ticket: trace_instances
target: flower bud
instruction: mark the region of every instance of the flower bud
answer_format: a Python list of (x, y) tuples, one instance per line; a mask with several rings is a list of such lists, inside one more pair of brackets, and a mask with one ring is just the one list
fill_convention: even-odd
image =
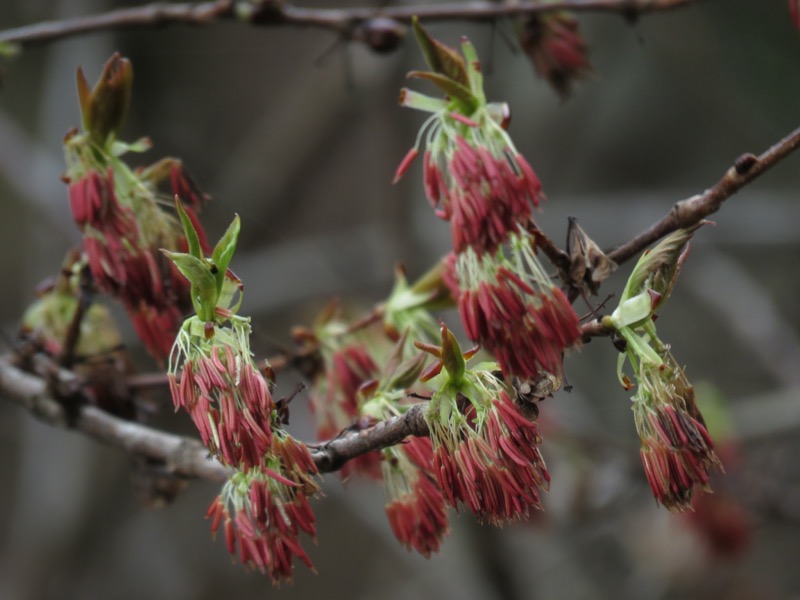
[(405, 37), (406, 29), (402, 24), (395, 20), (391, 19), (378, 17), (366, 20), (358, 26), (353, 34), (353, 38), (363, 42), (371, 49), (379, 53), (388, 53), (393, 51), (401, 44)]
[(531, 15), (525, 18), (519, 31), (520, 44), (532, 63), (538, 75), (548, 81), (563, 101), (570, 95), (573, 82), (583, 78), (592, 71), (588, 56), (588, 49), (586, 43), (579, 30), (577, 20), (568, 12), (556, 12), (545, 15)]
[(81, 67), (77, 72), (78, 97), (80, 103), (84, 130), (89, 133), (91, 139), (100, 146), (104, 147), (115, 138), (125, 119), (128, 109), (132, 89), (133, 71), (131, 62), (116, 53), (105, 63), (102, 74), (95, 85), (91, 90)]

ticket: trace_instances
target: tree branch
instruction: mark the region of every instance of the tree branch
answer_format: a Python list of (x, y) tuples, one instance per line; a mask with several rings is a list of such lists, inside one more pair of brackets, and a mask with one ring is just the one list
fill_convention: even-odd
[(641, 253), (650, 245), (673, 231), (693, 225), (719, 210), (723, 202), (797, 149), (800, 144), (800, 126), (759, 156), (747, 153), (740, 156), (734, 164), (716, 184), (702, 193), (676, 203), (667, 215), (627, 242), (615, 248), (607, 255), (617, 263), (621, 263)]
[(0, 32), (0, 42), (26, 45), (47, 42), (94, 32), (123, 29), (152, 28), (175, 24), (200, 26), (233, 20), (261, 26), (286, 26), (309, 27), (337, 32), (353, 39), (370, 42), (359, 30), (360, 25), (380, 19), (387, 19), (400, 23), (409, 23), (414, 15), (425, 21), (491, 21), (501, 18), (536, 14), (564, 10), (579, 12), (610, 12), (633, 18), (651, 12), (670, 10), (694, 3), (699, 0), (564, 0), (546, 3), (530, 0), (512, 4), (489, 2), (472, 2), (434, 5), (402, 6), (378, 8), (362, 7), (332, 9), (304, 8), (274, 0), (265, 0), (259, 3), (239, 2), (232, 0), (218, 0), (213, 2), (168, 4), (156, 3), (132, 8), (120, 9), (101, 14), (58, 21), (45, 22)]
[[(71, 428), (101, 442), (125, 451), (161, 461), (175, 474), (220, 482), (225, 481), (232, 471), (210, 457), (206, 448), (197, 440), (168, 433), (137, 423), (118, 418), (94, 406), (83, 405), (77, 408), (77, 413), (72, 420), (62, 405), (50, 392), (44, 379), (26, 372), (13, 365), (8, 357), (0, 357), (0, 396), (23, 407), (46, 424), (63, 428)], [(370, 451), (397, 444), (410, 435), (425, 436), (428, 432), (420, 403), (401, 416), (394, 417), (361, 431), (352, 431), (327, 442), (309, 445), (312, 457), (320, 472), (331, 472), (339, 469), (349, 460)], [(69, 388), (79, 386), (80, 382), (74, 374), (63, 370), (59, 372), (59, 385)]]
[(351, 432), (323, 443), (309, 445), (313, 459), (320, 472), (331, 472), (340, 469), (347, 461), (371, 451), (395, 445), (401, 442), (410, 435), (422, 437), (429, 435), (428, 427), (423, 414), (425, 404), (415, 404), (405, 414), (387, 419), (369, 428), (355, 432)]
[[(73, 420), (62, 405), (50, 392), (44, 379), (26, 372), (13, 365), (7, 357), (0, 357), (0, 395), (26, 409), (46, 424), (63, 428), (72, 428), (97, 440), (132, 453), (160, 460), (176, 474), (224, 482), (230, 471), (216, 461), (208, 459), (208, 451), (199, 441), (159, 431), (140, 424), (115, 417), (96, 407), (85, 405), (79, 407)], [(74, 374), (61, 370), (59, 374), (59, 384), (69, 387), (80, 383)]]

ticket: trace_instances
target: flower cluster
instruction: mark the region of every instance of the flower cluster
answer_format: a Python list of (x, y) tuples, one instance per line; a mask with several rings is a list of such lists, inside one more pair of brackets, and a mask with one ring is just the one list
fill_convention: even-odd
[(477, 341), (496, 356), (505, 374), (534, 379), (542, 370), (560, 374), (563, 351), (579, 342), (578, 317), (565, 297), (554, 285), (536, 258), (536, 238), (530, 233), (534, 210), (544, 197), (539, 179), (524, 157), (517, 151), (506, 131), (509, 112), (505, 104), (486, 103), (481, 68), (474, 47), (464, 38), (461, 45), (463, 56), (432, 38), (416, 23), (417, 38), (432, 71), (410, 74), (436, 83), (447, 94), (445, 99), (432, 98), (406, 89), (401, 92), (401, 105), (433, 113), (421, 129), (417, 143), (397, 170), (396, 180), (402, 176), (419, 152), (418, 147), (424, 137), (426, 146), (423, 169), (425, 192), (437, 215), (450, 223), (454, 255), (444, 279), (458, 299), (462, 322), (471, 340)]
[(227, 268), (237, 245), (240, 224), (237, 216), (214, 249), (211, 258), (205, 258), (197, 232), (182, 205), (176, 205), (185, 233), (189, 253), (163, 252), (188, 280), (196, 315), (188, 318), (181, 327), (170, 356), (168, 377), (175, 406), (189, 412), (205, 444), (216, 458), (236, 471), (209, 510), (213, 532), (217, 531), (223, 519), (229, 552), (238, 554), (241, 562), (269, 573), (275, 582), (291, 577), (293, 556), (312, 566), (298, 539), (300, 532), (315, 536), (314, 517), (307, 498), (319, 491), (314, 475), (318, 472), (307, 447), (289, 436), (282, 428), (285, 415), (273, 402), (267, 379), (258, 370), (249, 347), (250, 319), (236, 314), (241, 298), (241, 284)]
[(679, 230), (668, 236), (642, 256), (631, 273), (616, 310), (603, 320), (605, 325), (615, 330), (624, 342), (624, 353), (619, 356), (618, 373), (621, 382), (627, 390), (635, 386), (622, 372), (625, 358), (630, 362), (638, 387), (632, 400), (635, 423), (641, 442), (641, 457), (647, 479), (657, 501), (669, 509), (685, 510), (690, 507), (695, 488), (708, 489), (710, 471), (723, 469), (702, 416), (696, 405), (693, 388), (667, 346), (658, 337), (654, 321), (656, 309), (664, 304), (671, 293), (688, 252), (688, 242), (702, 223), (692, 228)]
[(467, 39), (462, 40), (463, 59), (454, 51), (438, 43), (417, 25), (415, 30), (424, 49), (428, 44), (434, 54), (445, 55), (450, 59), (445, 66), (428, 54), (429, 63), (433, 69), (441, 68), (442, 72), (424, 73), (414, 72), (410, 75), (432, 80), (448, 94), (448, 99), (432, 98), (404, 88), (401, 93), (401, 105), (433, 113), (420, 130), (417, 144), (407, 155), (398, 168), (394, 181), (400, 179), (419, 152), (418, 147), (424, 135), (426, 146), (424, 158), (424, 184), (426, 195), (439, 217), (450, 222), (453, 247), (457, 253), (471, 248), (480, 253), (492, 252), (506, 241), (508, 234), (531, 218), (533, 209), (544, 198), (540, 181), (526, 160), (517, 150), (505, 130), (510, 112), (506, 104), (487, 103), (484, 95), (482, 76), (475, 49)]
[(325, 368), (315, 382), (311, 397), (311, 406), (318, 419), (318, 439), (328, 439), (354, 423), (359, 413), (359, 402), (358, 395), (360, 386), (378, 376), (378, 367), (363, 344), (351, 342), (329, 352), (322, 350)]
[[(346, 429), (361, 428), (392, 415), (392, 407), (405, 397), (406, 388), (415, 384), (414, 369), (421, 370), (421, 364), (409, 355), (415, 348), (410, 340), (432, 340), (439, 330), (427, 308), (448, 295), (441, 278), (444, 268), (439, 264), (412, 285), (408, 282), (402, 269), (398, 268), (394, 288), (382, 307), (381, 314), (374, 312), (361, 323), (345, 323), (332, 305), (317, 318), (312, 330), (297, 327), (293, 333), (303, 355), (314, 353), (320, 358), (319, 365), (312, 375), (311, 406), (318, 423), (317, 435), (320, 440), (331, 439)], [(375, 479), (381, 479), (381, 453), (370, 452), (349, 461), (338, 473), (345, 480), (355, 473)], [(410, 370), (412, 377), (403, 377), (402, 372)], [(365, 412), (365, 403), (372, 400), (370, 409)], [(410, 363), (404, 366), (401, 362), (410, 356)]]
[(314, 468), (306, 447), (287, 437), (275, 434), (277, 450), (274, 460), (281, 468), (280, 473), (265, 469), (254, 469), (238, 472), (230, 478), (208, 510), (207, 517), (212, 519), (211, 532), (216, 534), (223, 521), (227, 549), (232, 555), (237, 556), (242, 564), (259, 569), (263, 573), (269, 573), (275, 583), (291, 579), (295, 556), (313, 570), (313, 564), (297, 538), (303, 532), (312, 537), (316, 536), (315, 518), (307, 497), (316, 490), (316, 484), (308, 475)]
[[(364, 319), (350, 323), (342, 321), (332, 307), (325, 310), (315, 323), (313, 330), (295, 328), (295, 338), (301, 345), (301, 353), (307, 357), (312, 349), (320, 357), (311, 394), (312, 405), (318, 421), (320, 439), (332, 438), (347, 430), (359, 429), (402, 414), (414, 404), (408, 400), (410, 392), (426, 393), (419, 383), (426, 356), (415, 348), (411, 340), (428, 339), (437, 328), (427, 308), (446, 295), (441, 278), (444, 269), (439, 265), (412, 285), (407, 282), (402, 270), (398, 270), (395, 287), (379, 313), (374, 311)], [(356, 473), (382, 481), (387, 496), (386, 513), (396, 538), (407, 548), (416, 550), (427, 557), (438, 549), (449, 529), (445, 500), (433, 473), (433, 451), (430, 439), (410, 437), (397, 446), (365, 453), (349, 461), (340, 472), (343, 480)]]
[(683, 370), (668, 353), (663, 364), (655, 366), (643, 361), (638, 376), (639, 385), (633, 401), (634, 418), (641, 441), (640, 453), (646, 476), (655, 497), (664, 507), (682, 510), (690, 507), (693, 490), (697, 487), (708, 491), (710, 470), (723, 468), (714, 450), (714, 445), (701, 414), (695, 405), (694, 392)]
[(547, 80), (563, 100), (569, 96), (573, 82), (584, 77), (592, 71), (588, 56), (587, 44), (579, 30), (578, 22), (571, 13), (562, 11), (539, 15), (530, 15), (523, 22), (519, 32), (521, 46), (530, 59), (538, 75)]
[(532, 236), (520, 227), (517, 233), (511, 235), (508, 252), (498, 251), (493, 255), (478, 255), (470, 250), (456, 256), (454, 265), (455, 275), (451, 277), (459, 281), (458, 307), (467, 336), (480, 344), (495, 355), (504, 373), (532, 379), (543, 370), (555, 374), (561, 374), (563, 350), (579, 342), (580, 331), (578, 318), (564, 294), (548, 277), (536, 256)]
[[(433, 447), (430, 439), (424, 438), (408, 437), (399, 445), (383, 449), (380, 455), (383, 481), (387, 498), (386, 513), (395, 536), (406, 548), (415, 550), (427, 557), (438, 550), (443, 539), (449, 531), (444, 495), (436, 483), (433, 464)], [(410, 389), (424, 390), (418, 386), (425, 364), (426, 354), (418, 352), (403, 361), (411, 347), (405, 334), (397, 341), (388, 358), (379, 379), (362, 388), (360, 412), (361, 417), (373, 421), (384, 420), (400, 415), (411, 406), (408, 399)]]
[(499, 525), (507, 521), (527, 517), (532, 509), (540, 509), (540, 491), (549, 488), (549, 475), (538, 447), (541, 441), (536, 423), (526, 419), (511, 398), (512, 390), (493, 373), (496, 364), (479, 365), (474, 369), (466, 369), (466, 361), (474, 352), (462, 353), (453, 335), (443, 325), (441, 348), (424, 348), (438, 357), (440, 361), (428, 372), (431, 376), (438, 370), (438, 386), (431, 399), (426, 415), (434, 451), (433, 470), (447, 503), (455, 507), (464, 504), (480, 519)]
[[(236, 467), (250, 468), (261, 464), (263, 455), (271, 450), (271, 422), (274, 405), (268, 384), (254, 363), (249, 347), (249, 324), (247, 320), (234, 317), (229, 328), (214, 325), (209, 339), (205, 337), (207, 328), (190, 318), (179, 332), (168, 376), (173, 399), (176, 409), (182, 408), (190, 414), (203, 442), (221, 462)], [(176, 364), (181, 364), (179, 382), (176, 370)]]
[(449, 531), (448, 520), (444, 497), (433, 476), (433, 449), (430, 439), (411, 437), (400, 445), (383, 450), (382, 469), (385, 489), (387, 494), (386, 514), (396, 537), (406, 548), (415, 550), (427, 558), (433, 553), (437, 552), (444, 537)]
[(167, 358), (183, 314), (190, 308), (188, 285), (172, 264), (158, 252), (159, 248), (186, 250), (186, 242), (177, 219), (160, 208), (159, 186), (166, 181), (172, 195), (179, 194), (186, 204), (185, 210), (205, 243), (195, 212), (207, 197), (199, 190), (180, 162), (174, 159), (165, 159), (144, 170), (133, 171), (118, 157), (126, 151), (142, 151), (149, 148), (149, 142), (142, 140), (134, 144), (126, 144), (116, 139), (116, 133), (124, 118), (131, 90), (132, 68), (128, 61), (116, 55), (109, 60), (99, 81), (93, 90), (89, 89), (82, 71), (78, 71), (78, 86), (84, 125), (84, 132), (73, 131), (65, 138), (65, 152), (68, 169), (65, 178), (69, 187), (69, 201), (73, 216), (84, 237), (84, 246), (93, 278), (98, 289), (114, 296), (123, 303), (137, 333), (154, 356), (159, 359)]

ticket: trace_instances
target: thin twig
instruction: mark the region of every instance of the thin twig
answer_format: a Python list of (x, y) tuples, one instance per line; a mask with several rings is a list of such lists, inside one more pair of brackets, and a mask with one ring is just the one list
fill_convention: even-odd
[(71, 369), (75, 361), (77, 347), (80, 340), (81, 331), (81, 327), (83, 320), (93, 301), (93, 296), (91, 275), (88, 266), (85, 265), (81, 270), (79, 275), (78, 296), (78, 301), (73, 316), (66, 333), (61, 354), (59, 358), (59, 365), (66, 369)]
[[(0, 357), (0, 396), (25, 408), (42, 421), (50, 425), (63, 428), (73, 427), (77, 431), (110, 445), (124, 449), (128, 452), (160, 460), (176, 474), (224, 482), (230, 472), (216, 461), (208, 459), (208, 451), (199, 441), (156, 430), (143, 425), (113, 416), (96, 407), (84, 405), (78, 407), (74, 419), (66, 412), (62, 403), (52, 396), (44, 379), (28, 373), (14, 366), (7, 357)], [(63, 370), (60, 376), (64, 385), (68, 388), (74, 375)]]
[[(228, 478), (232, 471), (210, 457), (206, 448), (197, 440), (168, 433), (137, 423), (118, 418), (96, 407), (85, 405), (78, 407), (74, 419), (69, 418), (62, 404), (52, 396), (44, 379), (26, 372), (13, 365), (7, 357), (0, 357), (0, 396), (25, 408), (42, 421), (53, 426), (73, 429), (99, 441), (135, 454), (161, 461), (175, 474), (221, 482)], [(349, 460), (370, 451), (397, 444), (410, 435), (428, 435), (421, 404), (411, 408), (402, 416), (394, 417), (361, 431), (351, 432), (328, 442), (310, 445), (312, 457), (320, 472), (331, 472), (339, 469)], [(75, 376), (63, 370), (61, 376), (64, 387), (73, 387)]]
[(608, 257), (619, 264), (641, 253), (650, 245), (673, 231), (693, 225), (719, 210), (723, 202), (746, 185), (764, 173), (800, 146), (800, 126), (759, 156), (747, 153), (739, 157), (734, 164), (716, 184), (702, 193), (676, 203), (668, 214), (632, 239), (608, 253)]
[[(720, 209), (724, 201), (771, 168), (781, 160), (800, 147), (800, 126), (759, 156), (748, 153), (741, 155), (716, 184), (702, 193), (676, 203), (669, 213), (632, 239), (607, 253), (609, 258), (620, 264), (638, 255), (652, 244), (675, 230), (692, 226)], [(597, 320), (582, 325), (582, 338), (586, 343), (592, 337), (607, 335), (612, 333)]]
[(348, 461), (365, 453), (401, 443), (408, 436), (427, 436), (429, 432), (423, 413), (425, 404), (420, 403), (415, 405), (402, 415), (390, 418), (364, 430), (352, 432), (324, 443), (314, 445), (310, 445), (312, 457), (320, 472), (329, 472), (338, 470)]
[(214, 2), (194, 3), (157, 3), (88, 16), (48, 22), (0, 31), (0, 42), (27, 44), (44, 43), (94, 32), (123, 29), (152, 28), (175, 24), (199, 26), (234, 20), (262, 26), (287, 26), (308, 27), (334, 31), (354, 39), (369, 40), (356, 32), (362, 24), (380, 19), (389, 19), (401, 23), (408, 23), (414, 15), (425, 21), (481, 21), (490, 22), (500, 18), (536, 14), (564, 10), (579, 12), (614, 12), (632, 18), (651, 12), (671, 10), (694, 3), (699, 0), (564, 0), (546, 3), (530, 0), (512, 4), (489, 2), (471, 2), (433, 5), (395, 6), (381, 8), (361, 7), (331, 9), (305, 8), (272, 0), (255, 3), (218, 0)]
[(0, 32), (0, 42), (27, 45), (54, 41), (65, 38), (78, 36), (89, 33), (121, 29), (152, 28), (174, 24), (205, 25), (233, 17), (233, 0), (220, 0), (216, 2), (171, 4), (157, 3), (137, 7), (114, 10), (106, 13), (57, 21), (44, 22)]

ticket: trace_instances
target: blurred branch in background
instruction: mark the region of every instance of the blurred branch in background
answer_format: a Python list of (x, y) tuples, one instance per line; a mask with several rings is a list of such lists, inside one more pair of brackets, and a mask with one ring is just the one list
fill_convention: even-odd
[(647, 13), (674, 9), (691, 4), (698, 0), (567, 0), (544, 3), (533, 1), (506, 4), (489, 2), (483, 2), (374, 8), (346, 8), (334, 9), (304, 8), (273, 0), (263, 0), (259, 2), (237, 2), (233, 0), (220, 0), (216, 2), (173, 4), (158, 3), (90, 16), (43, 23), (0, 32), (0, 43), (25, 44), (43, 43), (97, 31), (121, 29), (151, 28), (174, 24), (205, 26), (221, 21), (237, 20), (260, 26), (285, 26), (310, 27), (335, 31), (354, 41), (360, 41), (377, 50), (393, 50), (404, 33), (396, 27), (416, 16), (426, 21), (492, 21), (499, 18), (549, 13), (564, 10), (579, 12), (605, 12), (618, 13), (631, 20)]

